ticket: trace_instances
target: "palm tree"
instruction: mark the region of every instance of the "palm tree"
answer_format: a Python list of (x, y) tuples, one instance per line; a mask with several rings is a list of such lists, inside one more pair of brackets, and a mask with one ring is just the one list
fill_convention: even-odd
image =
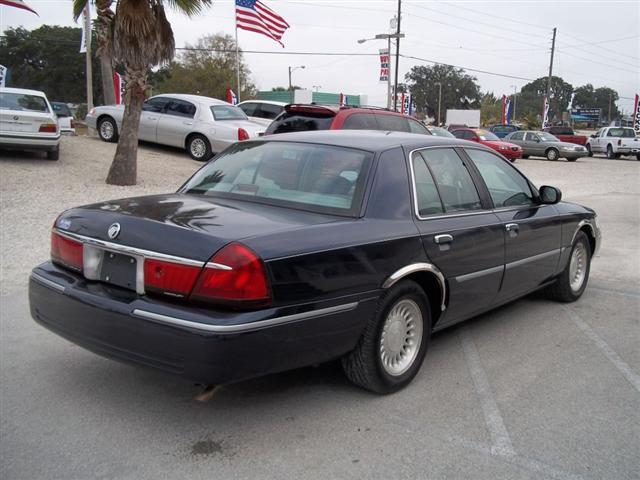
[[(136, 184), (138, 131), (140, 117), (147, 87), (147, 75), (152, 66), (168, 62), (174, 57), (175, 43), (173, 33), (165, 14), (164, 3), (189, 16), (199, 13), (203, 8), (211, 4), (213, 0), (119, 0), (115, 12), (109, 19), (106, 30), (107, 40), (105, 48), (113, 62), (122, 65), (125, 71), (125, 91), (124, 98), (125, 108), (119, 140), (114, 158), (106, 180), (107, 184), (122, 185), (132, 185)], [(103, 4), (110, 3), (110, 0), (98, 0)], [(74, 0), (74, 2), (85, 2), (89, 0)]]

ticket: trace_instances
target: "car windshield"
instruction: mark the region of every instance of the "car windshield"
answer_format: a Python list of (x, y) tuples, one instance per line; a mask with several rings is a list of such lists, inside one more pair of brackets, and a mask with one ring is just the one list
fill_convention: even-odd
[(455, 138), (456, 137), (447, 130), (443, 128), (437, 127), (429, 127), (429, 131), (430, 131), (432, 135), (451, 138)]
[(243, 142), (235, 144), (196, 173), (180, 190), (184, 193), (245, 200), (300, 209), (313, 212), (355, 216), (359, 213), (366, 178), (373, 154), (361, 150), (331, 146), (285, 142)]
[(41, 112), (45, 113), (50, 111), (49, 110), (47, 103), (44, 97), (36, 95), (24, 94), (18, 93), (0, 92), (0, 109), (6, 110), (27, 111)]
[(612, 137), (633, 138), (635, 137), (635, 131), (631, 128), (611, 128), (609, 131), (608, 136)]
[(210, 107), (215, 120), (217, 121), (230, 120), (248, 120), (247, 115), (239, 108), (234, 106), (228, 105), (217, 105)]
[(334, 113), (323, 113), (292, 111), (285, 111), (270, 124), (265, 133), (271, 134), (317, 130), (326, 130), (330, 128), (334, 118)]
[(478, 137), (482, 140), (487, 141), (498, 141), (501, 139), (498, 137), (494, 134), (488, 131), (484, 130), (476, 130), (475, 132)]
[(551, 134), (547, 132), (537, 132), (536, 135), (544, 142), (561, 142), (558, 138)]

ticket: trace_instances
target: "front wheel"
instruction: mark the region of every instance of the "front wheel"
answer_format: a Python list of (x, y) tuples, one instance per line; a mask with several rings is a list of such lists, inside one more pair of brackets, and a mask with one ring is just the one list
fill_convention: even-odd
[(559, 151), (554, 148), (550, 148), (546, 153), (546, 158), (549, 160), (553, 161), (558, 160), (559, 156)]
[(212, 154), (211, 147), (209, 142), (207, 138), (199, 134), (195, 134), (188, 138), (187, 145), (187, 150), (191, 157), (193, 159), (197, 161), (207, 161), (211, 158)]
[(567, 265), (554, 284), (547, 288), (548, 296), (553, 299), (564, 302), (572, 302), (578, 300), (581, 296), (586, 288), (588, 281), (590, 271), (591, 249), (588, 237), (582, 230), (577, 235), (573, 244)]
[(379, 301), (376, 311), (369, 320), (364, 332), (355, 349), (342, 359), (342, 366), (347, 377), (354, 383), (365, 389), (381, 394), (392, 393), (406, 386), (415, 377), (424, 359), (431, 333), (431, 315), (427, 297), (418, 284), (409, 280), (404, 280), (384, 292)]
[(587, 153), (588, 157), (593, 157), (593, 153), (590, 144), (586, 144)]

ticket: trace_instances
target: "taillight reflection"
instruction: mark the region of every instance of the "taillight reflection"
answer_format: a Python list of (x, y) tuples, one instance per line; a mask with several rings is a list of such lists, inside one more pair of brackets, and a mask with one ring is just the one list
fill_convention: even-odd
[(82, 243), (65, 237), (54, 231), (52, 231), (51, 240), (51, 257), (53, 262), (78, 271), (83, 271), (83, 247)]

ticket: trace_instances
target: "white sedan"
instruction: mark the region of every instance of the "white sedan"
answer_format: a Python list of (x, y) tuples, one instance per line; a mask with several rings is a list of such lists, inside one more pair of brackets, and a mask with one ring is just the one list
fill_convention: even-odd
[[(139, 127), (139, 140), (147, 141), (186, 149), (193, 159), (206, 162), (213, 154), (221, 151), (235, 142), (257, 137), (264, 132), (265, 127), (250, 121), (240, 109), (226, 102), (208, 97), (184, 94), (164, 94), (147, 99), (144, 104)], [(99, 137), (105, 142), (116, 142), (121, 129), (124, 110), (123, 105), (93, 107), (86, 117), (87, 126), (97, 129)]]
[(39, 91), (15, 88), (0, 88), (0, 147), (15, 150), (33, 150), (46, 151), (48, 160), (59, 160), (60, 131), (57, 118), (45, 94)]

